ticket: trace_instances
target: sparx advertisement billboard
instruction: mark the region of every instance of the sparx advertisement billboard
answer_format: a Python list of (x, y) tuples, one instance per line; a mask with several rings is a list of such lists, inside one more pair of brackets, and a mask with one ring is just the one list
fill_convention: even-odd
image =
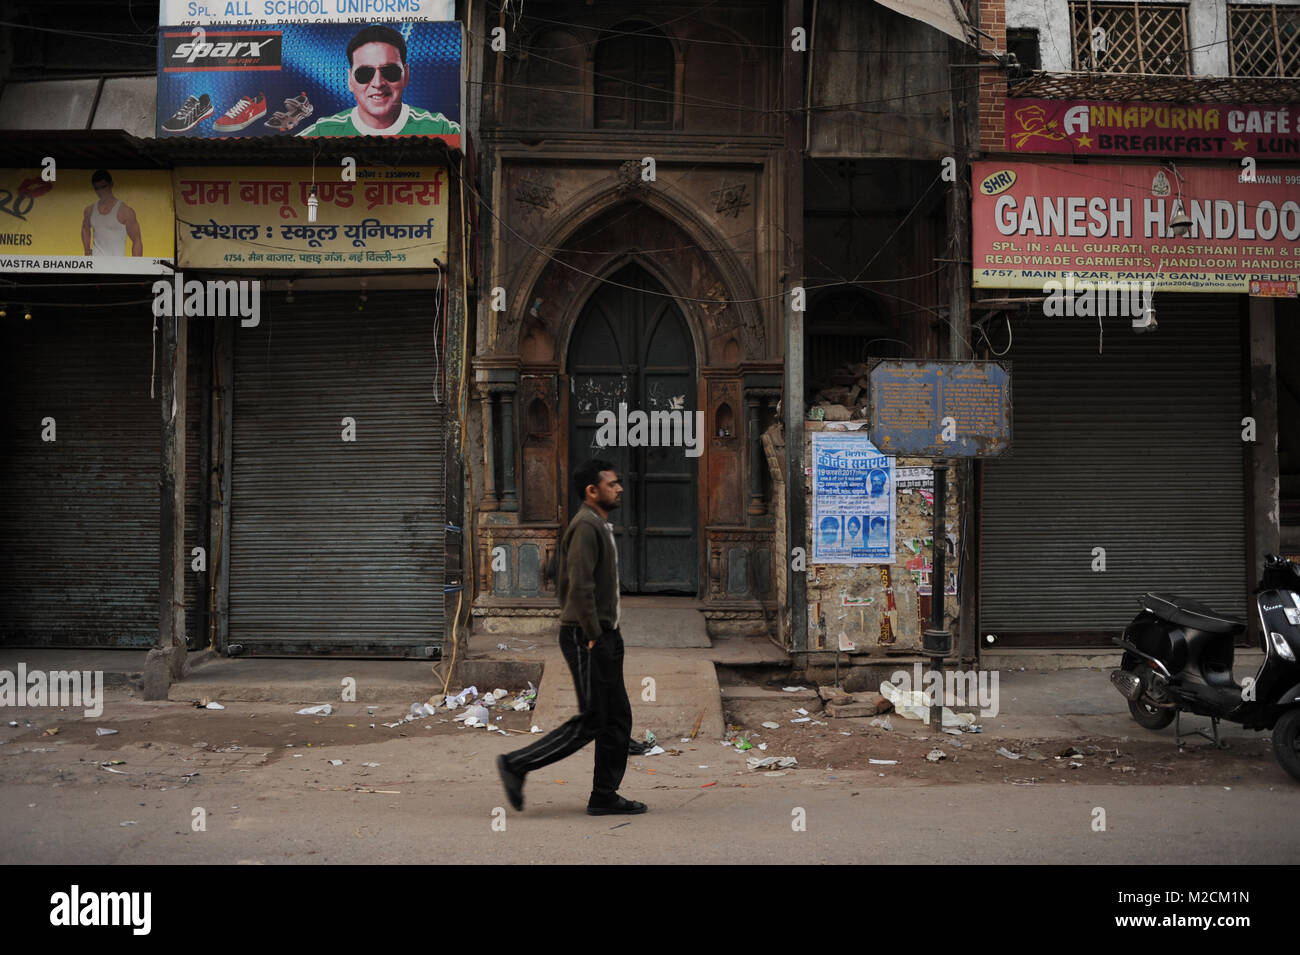
[(229, 3), (201, 2), (164, 2), (159, 9), (156, 136), (163, 137), (221, 138), (276, 136), (431, 136), (460, 147), (462, 90), (461, 72), (462, 26), (451, 17), (452, 4), (422, 0), (241, 0)]
[[(356, 182), (315, 181), (312, 168), (211, 167), (174, 169), (178, 261), (181, 268), (432, 268), (447, 258), (447, 170), (443, 167), (406, 167), (357, 170)], [(308, 222), (307, 203), (314, 185), (318, 201), (318, 222)]]
[(0, 169), (0, 272), (78, 272), (102, 274), (157, 274), (170, 272), (175, 249), (171, 180), (168, 171), (58, 168), (55, 179), (44, 179), (41, 168)]

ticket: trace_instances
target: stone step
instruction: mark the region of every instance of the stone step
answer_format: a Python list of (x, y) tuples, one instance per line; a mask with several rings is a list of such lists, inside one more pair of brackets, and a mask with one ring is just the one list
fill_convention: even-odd
[[(664, 650), (630, 647), (625, 654), (624, 675), (633, 714), (633, 736), (644, 739), (644, 731), (649, 728), (666, 745), (689, 736), (699, 719), (698, 738), (720, 739), (724, 731), (720, 694), (714, 665), (706, 658)], [(569, 667), (557, 649), (546, 656), (533, 722), (545, 732), (552, 731), (578, 712), (578, 704)], [(647, 700), (646, 677), (653, 680), (654, 700)]]

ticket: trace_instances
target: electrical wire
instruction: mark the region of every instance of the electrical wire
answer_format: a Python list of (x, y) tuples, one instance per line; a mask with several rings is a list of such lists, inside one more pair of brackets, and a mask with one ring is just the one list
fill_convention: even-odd
[[(682, 94), (683, 105), (705, 109), (726, 109), (748, 113), (777, 115), (792, 112), (809, 112), (836, 111), (865, 106), (886, 106), (905, 100), (945, 94), (971, 88), (952, 86), (873, 99), (829, 104), (807, 105), (791, 110), (780, 107), (758, 107), (698, 97), (687, 98), (687, 94)], [(641, 101), (647, 97), (599, 92), (582, 88), (567, 89), (547, 87), (545, 93), (604, 98), (610, 100)], [(497, 82), (493, 80), (468, 80), (467, 84), (485, 87), (483, 95), (487, 95), (486, 87), (537, 91), (536, 84)], [(975, 87), (987, 86), (991, 89), (1005, 88), (1006, 80), (1004, 76), (995, 76), (987, 80), (980, 79)], [(663, 88), (611, 77), (623, 86), (646, 89), (659, 94), (664, 94)], [(650, 131), (671, 134), (678, 130), (665, 129)]]
[[(673, 34), (671, 40), (687, 45), (718, 46), (748, 49), (785, 51), (788, 46), (784, 43), (770, 44), (706, 39)], [(602, 38), (612, 36), (653, 36), (653, 31), (662, 32), (662, 27), (693, 16), (704, 8), (655, 24), (647, 24), (648, 30), (620, 30), (606, 27), (588, 26), (584, 28), (598, 32)], [(818, 47), (818, 53), (825, 52), (852, 54), (882, 54), (895, 53), (947, 55), (947, 50), (923, 49), (893, 49), (837, 48), (828, 50)], [(562, 27), (572, 31), (576, 26), (573, 22), (528, 15), (519, 18), (543, 26)], [(561, 47), (547, 47), (551, 49), (570, 49), (589, 46), (589, 43), (579, 43)], [(538, 29), (534, 28), (530, 32), (536, 33)], [(727, 29), (716, 24), (711, 25)]]
[(28, 30), (50, 34), (70, 36), (85, 39), (109, 42), (154, 50), (157, 46), (156, 42), (141, 42), (137, 39), (132, 40), (116, 39), (116, 37), (139, 36), (135, 34), (95, 34), (29, 25), (8, 21), (0, 21), (0, 26), (9, 27), (20, 30)]

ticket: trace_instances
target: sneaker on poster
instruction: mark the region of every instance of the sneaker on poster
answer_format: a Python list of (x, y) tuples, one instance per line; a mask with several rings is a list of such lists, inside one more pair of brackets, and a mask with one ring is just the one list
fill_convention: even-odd
[(265, 95), (259, 92), (255, 97), (242, 97), (221, 117), (214, 122), (214, 130), (221, 132), (236, 131), (244, 129), (265, 115), (267, 107)]
[(192, 129), (205, 119), (213, 115), (214, 110), (209, 95), (205, 93), (199, 97), (189, 96), (183, 105), (167, 120), (162, 124), (162, 128), (165, 132), (178, 133), (186, 132)]

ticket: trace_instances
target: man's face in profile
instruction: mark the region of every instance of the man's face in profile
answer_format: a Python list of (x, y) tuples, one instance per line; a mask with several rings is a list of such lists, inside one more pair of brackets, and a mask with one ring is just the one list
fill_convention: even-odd
[(409, 79), (409, 71), (403, 63), (398, 49), (389, 43), (371, 42), (358, 47), (353, 53), (348, 80), (349, 88), (355, 97), (362, 120), (372, 127), (383, 128), (392, 125), (397, 119), (401, 109), (403, 93)]

